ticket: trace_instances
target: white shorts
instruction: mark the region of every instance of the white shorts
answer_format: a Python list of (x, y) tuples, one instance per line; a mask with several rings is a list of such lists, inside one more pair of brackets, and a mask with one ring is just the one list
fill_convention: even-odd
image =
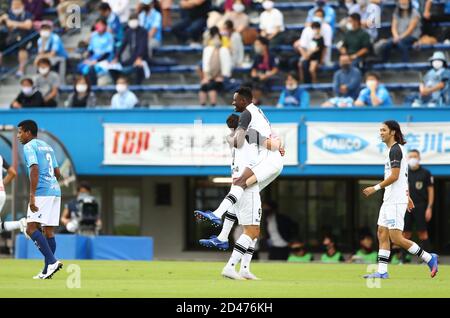
[(391, 230), (396, 229), (403, 231), (404, 227), (404, 219), (407, 208), (407, 204), (393, 204), (385, 205), (384, 202), (380, 209), (379, 217), (377, 225), (385, 227)]
[(252, 167), (250, 167), (256, 178), (259, 185), (260, 191), (261, 191), (277, 178), (280, 174), (283, 168), (283, 160), (281, 154), (277, 151), (269, 151), (267, 157)]
[(238, 219), (238, 223), (241, 225), (260, 225), (261, 219), (262, 210), (261, 205), (261, 200), (259, 192), (251, 191), (244, 191), (243, 195), (239, 200), (234, 206), (234, 211)]
[(61, 197), (51, 196), (43, 196), (35, 198), (35, 205), (40, 209), (36, 212), (32, 212), (28, 205), (27, 218), (27, 223), (34, 222), (41, 223), (42, 226), (59, 226), (60, 221), (61, 201)]
[(1, 213), (6, 201), (6, 195), (5, 191), (0, 191), (0, 213)]

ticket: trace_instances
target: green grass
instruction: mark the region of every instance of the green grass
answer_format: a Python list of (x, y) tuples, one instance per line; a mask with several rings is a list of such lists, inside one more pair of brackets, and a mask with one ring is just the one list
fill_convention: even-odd
[[(219, 262), (166, 262), (160, 261), (148, 262), (102, 261), (64, 261), (65, 268), (56, 274), (52, 280), (31, 280), (32, 276), (38, 272), (42, 265), (42, 261), (20, 260), (9, 260), (0, 260), (0, 298), (9, 297), (168, 297), (215, 297), (219, 298), (232, 297), (352, 297), (450, 297), (450, 266), (440, 266), (438, 275), (433, 280), (429, 276), (428, 266), (422, 265), (390, 265), (390, 280), (381, 280), (381, 288), (367, 288), (365, 280), (360, 277), (366, 272), (367, 265), (343, 264), (335, 265), (319, 264), (254, 263), (251, 270), (263, 280), (259, 281), (234, 281), (223, 278), (219, 275), (224, 264)], [(70, 264), (78, 264), (81, 270), (81, 288), (68, 289), (66, 282), (73, 274), (66, 272)]]

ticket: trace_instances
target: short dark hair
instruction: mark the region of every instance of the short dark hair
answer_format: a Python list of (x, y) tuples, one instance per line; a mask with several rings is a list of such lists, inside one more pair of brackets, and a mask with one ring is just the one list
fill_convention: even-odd
[(228, 128), (232, 129), (236, 129), (238, 128), (239, 120), (239, 116), (235, 114), (231, 114), (227, 119), (226, 121)]
[(296, 72), (289, 72), (286, 77), (286, 79), (289, 77), (291, 77), (298, 82), (299, 82), (299, 80), (298, 76)]
[(314, 14), (318, 12), (321, 12), (324, 17), (325, 15), (325, 13), (323, 9), (321, 8), (319, 8), (315, 10), (314, 13)]
[(119, 80), (123, 80), (128, 84), (129, 83), (128, 78), (125, 76), (122, 75), (118, 77), (116, 81), (116, 84)]
[(90, 192), (91, 192), (91, 188), (90, 184), (86, 181), (82, 181), (78, 183), (77, 190), (78, 192), (83, 188), (89, 191)]
[(98, 18), (95, 22), (95, 24), (100, 23), (105, 24), (103, 25), (107, 25), (107, 20), (103, 17)]
[(350, 18), (358, 22), (359, 23), (361, 23), (361, 15), (358, 13), (352, 13), (350, 16)]
[(379, 82), (380, 80), (380, 75), (378, 73), (374, 72), (368, 72), (366, 75), (366, 79), (369, 77), (375, 77)]
[(258, 36), (256, 40), (257, 41), (261, 42), (264, 46), (268, 46), (269, 44), (269, 40), (266, 38), (262, 36)]
[(21, 122), (16, 126), (20, 128), (25, 132), (29, 131), (35, 137), (37, 136), (38, 132), (38, 126), (36, 122), (32, 120), (25, 120)]
[(251, 88), (244, 86), (243, 86), (234, 92), (241, 96), (245, 98), (247, 101), (251, 101), (253, 98), (252, 92)]
[(99, 9), (101, 11), (112, 11), (110, 5), (106, 2), (102, 2), (101, 4), (100, 2)]
[(418, 154), (420, 157), (420, 153), (419, 150), (415, 149), (412, 149), (407, 152), (409, 153), (413, 153), (413, 152)]
[(30, 77), (26, 77), (22, 79), (21, 78), (20, 84), (24, 84), (22, 83), (27, 82), (31, 84), (32, 85), (34, 85), (33, 79)]
[(311, 28), (314, 29), (319, 29), (321, 28), (321, 24), (319, 22), (315, 21), (311, 24)]
[(39, 65), (40, 64), (45, 64), (49, 66), (51, 66), (51, 61), (47, 58), (43, 58), (39, 59), (37, 64)]
[(230, 20), (226, 20), (224, 24), (227, 29), (234, 29), (234, 23)]

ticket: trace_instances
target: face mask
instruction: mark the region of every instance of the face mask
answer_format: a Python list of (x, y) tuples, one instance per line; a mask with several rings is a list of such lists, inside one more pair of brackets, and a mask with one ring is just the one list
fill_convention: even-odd
[(13, 9), (11, 10), (13, 14), (17, 16), (22, 14), (23, 13), (23, 9)]
[(88, 87), (86, 84), (77, 84), (76, 87), (76, 91), (79, 93), (85, 93), (87, 91)]
[(33, 89), (32, 87), (24, 86), (22, 86), (22, 90), (23, 94), (26, 94), (24, 95), (28, 96), (32, 95)]
[(274, 6), (274, 2), (270, 1), (264, 1), (262, 4), (263, 8), (266, 10), (271, 10)]
[(297, 85), (295, 84), (288, 84), (287, 86), (286, 84), (286, 89), (288, 90), (292, 90), (291, 91), (296, 89), (297, 87)]
[(254, 50), (256, 54), (261, 55), (263, 53), (263, 49), (259, 46), (254, 46)]
[(368, 87), (372, 87), (372, 84), (374, 87), (377, 83), (377, 81), (373, 80), (370, 80), (366, 81), (366, 86)]
[(349, 22), (346, 24), (346, 27), (348, 31), (352, 31), (353, 29), (353, 24)]
[(242, 4), (240, 3), (236, 3), (234, 4), (233, 5), (233, 11), (238, 12), (236, 13), (240, 13), (244, 12), (245, 8), (246, 7)]
[(127, 91), (127, 85), (125, 84), (117, 84), (116, 87), (117, 92), (120, 94), (121, 94)]
[(350, 68), (350, 64), (343, 64), (342, 63), (341, 68), (345, 70), (349, 70)]
[(409, 8), (409, 4), (399, 4), (400, 9), (404, 10), (408, 10)]
[(40, 73), (38, 74), (44, 75), (48, 74), (50, 70), (48, 67), (39, 67), (38, 72)]
[(105, 32), (106, 28), (104, 25), (99, 23), (100, 24), (96, 24), (95, 26), (95, 30), (99, 33), (101, 33)]
[(138, 27), (139, 23), (139, 21), (134, 19), (132, 20), (131, 20), (128, 22), (128, 26), (132, 29), (136, 29)]
[(47, 30), (44, 30), (40, 32), (40, 36), (43, 38), (49, 38), (51, 33), (51, 32)]
[(414, 168), (418, 166), (420, 161), (419, 159), (415, 158), (411, 158), (408, 160), (408, 164), (410, 168)]
[(443, 67), (444, 66), (444, 62), (440, 60), (436, 60), (432, 61), (432, 67), (437, 70)]

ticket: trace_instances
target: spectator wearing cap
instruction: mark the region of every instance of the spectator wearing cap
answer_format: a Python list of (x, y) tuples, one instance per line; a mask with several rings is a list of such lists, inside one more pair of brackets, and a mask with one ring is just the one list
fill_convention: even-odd
[(114, 45), (116, 49), (120, 48), (123, 37), (124, 31), (121, 23), (119, 18), (112, 10), (108, 3), (102, 2), (99, 7), (100, 16), (106, 20), (107, 24), (107, 31), (113, 35), (114, 39)]
[(102, 2), (104, 2), (108, 3), (113, 13), (118, 16), (120, 21), (122, 25), (126, 25), (129, 19), (131, 9), (129, 0), (102, 0)]
[(371, 43), (369, 34), (361, 28), (361, 16), (357, 13), (350, 14), (349, 21), (347, 24), (347, 32), (345, 32), (344, 37), (342, 44), (339, 49), (341, 54), (347, 53), (355, 66), (364, 60), (369, 53), (371, 49)]
[(274, 8), (274, 2), (269, 0), (265, 0), (262, 4), (264, 11), (260, 15), (260, 19), (259, 27), (261, 36), (267, 38), (270, 42), (270, 48), (274, 47), (283, 43), (283, 33), (285, 29), (284, 23), (284, 19), (283, 15), (280, 10)]
[(440, 51), (436, 51), (429, 60), (431, 68), (425, 75), (423, 78), (423, 82), (419, 85), (419, 96), (414, 101), (412, 105), (414, 107), (426, 106), (429, 107), (436, 107), (448, 105), (450, 102), (450, 72), (447, 68), (448, 64), (444, 53)]
[[(146, 77), (150, 77), (149, 70), (149, 64), (148, 43), (147, 31), (143, 27), (139, 25), (138, 14), (132, 14), (128, 22), (128, 27), (126, 31), (122, 45), (116, 55), (115, 61), (120, 61), (124, 69), (122, 72), (126, 74), (133, 73), (135, 74), (135, 84), (140, 85)], [(115, 80), (117, 80), (118, 72), (110, 70), (110, 72)]]
[[(2, 61), (2, 57), (1, 52), (5, 50), (6, 48), (19, 43), (31, 33), (33, 27), (32, 14), (26, 11), (22, 0), (12, 0), (11, 3), (10, 9), (7, 13), (0, 16), (0, 66)], [(18, 56), (19, 66), (16, 76), (20, 77), (24, 75), (28, 58), (27, 43), (23, 43), (19, 48)]]
[(20, 82), (21, 87), (21, 91), (14, 101), (11, 104), (11, 108), (23, 108), (40, 107), (44, 106), (44, 101), (41, 93), (34, 85), (34, 81), (30, 78), (23, 78)]
[(211, 9), (211, 0), (180, 0), (181, 16), (181, 20), (173, 26), (172, 31), (177, 38), (179, 42), (184, 43), (189, 40), (198, 41), (200, 40), (204, 29), (205, 29), (208, 15), (208, 13)]
[(147, 32), (147, 36), (148, 50), (151, 56), (154, 48), (160, 47), (162, 44), (162, 16), (160, 12), (155, 8), (155, 4), (154, 0), (141, 0), (139, 7), (139, 22), (140, 26), (144, 28)]
[(34, 63), (36, 67), (38, 61), (43, 58), (48, 58), (52, 63), (52, 65), (59, 65), (59, 73), (61, 81), (64, 82), (66, 71), (66, 61), (68, 56), (63, 43), (60, 37), (56, 33), (52, 32), (52, 25), (49, 23), (43, 23), (41, 27), (40, 33), (40, 37), (38, 40), (38, 53), (36, 57)]
[(380, 83), (380, 78), (378, 74), (374, 73), (367, 73), (366, 78), (366, 87), (362, 89), (356, 101), (355, 102), (355, 106), (366, 106), (379, 107), (392, 106), (392, 100), (388, 91), (384, 85)]
[(44, 106), (49, 107), (57, 107), (58, 101), (57, 103), (60, 81), (58, 74), (51, 70), (51, 64), (50, 60), (46, 58), (43, 58), (38, 61), (38, 74), (35, 80), (36, 86), (38, 90), (42, 93), (44, 100)]
[(325, 16), (324, 17), (324, 21), (328, 23), (331, 27), (333, 31), (334, 30), (336, 21), (336, 13), (332, 6), (327, 3), (327, 0), (315, 0), (315, 4), (313, 8), (312, 8), (308, 11), (308, 15), (306, 20), (306, 24), (310, 24), (313, 22), (314, 14), (315, 16), (315, 11), (320, 8), (324, 11)]

